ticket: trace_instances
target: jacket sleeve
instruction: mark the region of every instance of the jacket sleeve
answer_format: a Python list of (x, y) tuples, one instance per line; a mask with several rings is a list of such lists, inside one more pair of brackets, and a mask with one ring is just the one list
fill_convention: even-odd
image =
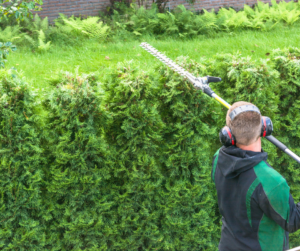
[(290, 189), (285, 180), (268, 191), (265, 191), (261, 185), (260, 187), (259, 198), (259, 205), (262, 210), (266, 216), (272, 219), (284, 229), (291, 233), (297, 231), (300, 227), (300, 204), (295, 205), (294, 201), (289, 191)]
[(288, 232), (292, 233), (300, 229), (300, 203), (295, 204), (293, 198), (290, 193), (289, 200), (290, 212), (289, 216), (288, 227)]
[(211, 176), (211, 178), (214, 183), (214, 176), (216, 167), (216, 163), (218, 160), (218, 159), (215, 154), (213, 157), (212, 165)]
[(219, 152), (221, 148), (219, 149), (218, 150), (215, 154), (214, 153), (212, 164), (211, 178), (214, 183), (215, 181), (215, 173), (216, 169), (219, 156)]

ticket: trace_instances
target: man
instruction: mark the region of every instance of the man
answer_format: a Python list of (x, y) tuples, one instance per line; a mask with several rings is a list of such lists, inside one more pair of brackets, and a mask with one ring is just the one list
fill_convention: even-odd
[(213, 161), (212, 178), (215, 183), (217, 191), (219, 209), (222, 216), (222, 226), (221, 239), (219, 245), (219, 251), (267, 251), (280, 251), (289, 249), (288, 238), (288, 234), (295, 231), (300, 228), (300, 207), (294, 203), (293, 199), (289, 192), (290, 189), (285, 179), (267, 163), (267, 153), (261, 149), (261, 131), (262, 125), (260, 111), (247, 111), (237, 114), (232, 121), (229, 115), (238, 107), (249, 105), (253, 106), (253, 104), (246, 102), (236, 102), (228, 111), (226, 118), (226, 123), (235, 137), (236, 145), (227, 147), (224, 146), (218, 150), (214, 157)]

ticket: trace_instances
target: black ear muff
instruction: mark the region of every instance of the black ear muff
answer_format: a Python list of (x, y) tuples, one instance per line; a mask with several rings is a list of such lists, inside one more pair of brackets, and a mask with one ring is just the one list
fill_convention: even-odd
[(235, 138), (232, 133), (229, 127), (227, 126), (223, 127), (220, 131), (219, 136), (221, 143), (225, 146), (230, 146), (235, 145), (236, 141), (235, 143)]
[(273, 125), (271, 119), (268, 117), (262, 116), (261, 119), (262, 119), (262, 123), (261, 136), (262, 137), (270, 136), (272, 134), (273, 130)]

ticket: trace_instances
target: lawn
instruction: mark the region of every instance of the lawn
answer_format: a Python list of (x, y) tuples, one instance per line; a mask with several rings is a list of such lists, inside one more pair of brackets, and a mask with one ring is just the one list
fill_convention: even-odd
[(18, 51), (10, 55), (7, 67), (14, 67), (23, 71), (28, 81), (35, 87), (45, 91), (51, 88), (49, 84), (49, 78), (61, 70), (68, 71), (74, 71), (79, 66), (79, 73), (87, 73), (115, 68), (118, 62), (122, 62), (128, 60), (132, 60), (143, 69), (148, 69), (158, 62), (153, 57), (142, 49), (139, 45), (141, 41), (146, 41), (164, 53), (172, 59), (182, 55), (187, 56), (197, 61), (200, 57), (211, 57), (218, 53), (235, 53), (238, 51), (244, 56), (250, 56), (255, 59), (264, 58), (268, 58), (267, 53), (276, 48), (282, 48), (290, 46), (298, 46), (300, 41), (300, 25), (290, 27), (284, 26), (279, 27), (269, 32), (265, 32), (249, 30), (239, 31), (219, 34), (215, 37), (208, 38), (204, 36), (200, 36), (196, 39), (190, 40), (156, 40), (152, 38), (130, 42), (120, 42), (102, 43), (92, 40), (86, 40), (79, 43), (75, 46), (70, 46), (54, 44), (49, 52), (41, 54), (32, 51), (28, 48), (24, 47), (19, 47)]

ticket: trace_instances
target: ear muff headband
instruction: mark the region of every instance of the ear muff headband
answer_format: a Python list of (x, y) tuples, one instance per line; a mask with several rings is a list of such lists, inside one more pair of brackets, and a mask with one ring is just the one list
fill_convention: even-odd
[(238, 107), (233, 110), (229, 115), (229, 116), (231, 119), (232, 122), (234, 118), (238, 115), (244, 112), (253, 111), (259, 113), (257, 114), (261, 114), (259, 110), (256, 106), (252, 105), (245, 105)]

